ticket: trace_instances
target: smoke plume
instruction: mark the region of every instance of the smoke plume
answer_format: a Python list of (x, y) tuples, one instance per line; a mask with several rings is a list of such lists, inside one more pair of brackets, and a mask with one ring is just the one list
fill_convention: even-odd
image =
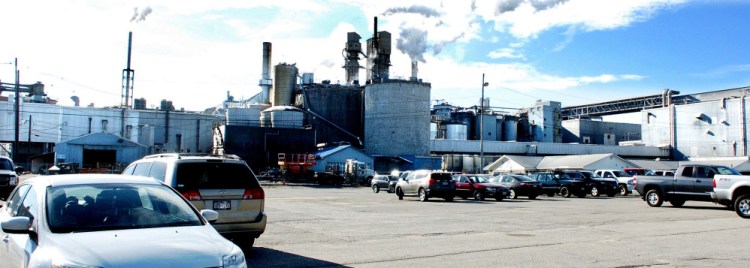
[(130, 22), (138, 22), (145, 21), (146, 17), (152, 12), (152, 9), (149, 7), (144, 8), (141, 12), (139, 12), (137, 7), (135, 8), (134, 9), (134, 13), (130, 20)]
[(434, 17), (439, 17), (441, 16), (439, 12), (433, 9), (428, 7), (415, 5), (416, 6), (407, 7), (389, 8), (382, 14), (386, 16), (399, 13), (416, 14), (421, 15), (427, 18)]
[(425, 62), (423, 55), (429, 47), (426, 40), (427, 36), (427, 32), (426, 31), (414, 28), (407, 28), (402, 30), (401, 28), (400, 37), (397, 41), (396, 47), (401, 51), (407, 54), (413, 60)]
[(536, 11), (542, 11), (556, 6), (563, 3), (567, 2), (569, 0), (500, 0), (497, 5), (496, 16), (503, 13), (515, 11), (521, 4), (526, 3), (530, 4)]

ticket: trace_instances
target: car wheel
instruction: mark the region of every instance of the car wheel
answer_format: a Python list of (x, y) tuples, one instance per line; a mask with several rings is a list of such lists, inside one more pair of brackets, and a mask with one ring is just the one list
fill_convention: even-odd
[(454, 197), (452, 196), (448, 197), (444, 197), (444, 200), (448, 202), (452, 202), (454, 199)]
[(597, 197), (599, 197), (601, 193), (599, 191), (598, 187), (594, 186), (595, 187), (592, 187), (590, 192), (592, 196)]
[(677, 207), (682, 207), (684, 204), (686, 200), (680, 199), (674, 199), (669, 201), (672, 206)]
[(662, 205), (663, 204), (663, 200), (661, 195), (658, 190), (654, 189), (652, 189), (646, 192), (646, 201), (649, 206), (654, 207), (658, 207)]
[(561, 186), (559, 193), (562, 197), (567, 198), (569, 198), (571, 195), (571, 193), (568, 187), (563, 186), (562, 188)]
[(372, 189), (374, 193), (379, 193), (380, 189), (378, 185), (374, 185), (373, 184)]
[(620, 185), (619, 188), (619, 194), (622, 196), (627, 196), (628, 194), (627, 186), (625, 185)]
[(528, 198), (529, 199), (533, 200), (536, 199), (537, 196), (535, 195), (529, 195)]
[(510, 193), (508, 197), (512, 199), (516, 199), (517, 197), (516, 192), (512, 189), (511, 188)]
[(419, 199), (421, 202), (425, 202), (429, 199), (424, 188), (420, 188), (418, 193), (419, 195)]
[(477, 189), (474, 193), (474, 196), (475, 200), (482, 201), (484, 201), (485, 198), (483, 192), (478, 190)]
[(750, 195), (746, 194), (739, 196), (735, 201), (734, 204), (735, 211), (737, 215), (743, 218), (750, 218)]
[(397, 195), (399, 200), (403, 200), (404, 195), (402, 190), (401, 188), (397, 188), (396, 191), (396, 195)]

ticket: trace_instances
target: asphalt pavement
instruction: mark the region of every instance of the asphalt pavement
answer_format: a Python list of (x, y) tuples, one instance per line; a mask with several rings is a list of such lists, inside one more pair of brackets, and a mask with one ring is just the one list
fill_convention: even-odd
[(638, 196), (585, 198), (541, 197), (537, 200), (529, 200), (524, 197), (515, 200), (495, 201), (456, 200), (450, 203), (438, 199), (423, 203), (411, 196), (399, 201), (395, 195), (382, 192), (375, 194), (367, 187), (323, 187), (308, 185), (266, 185), (266, 209), (269, 219), (266, 231), (256, 242), (254, 248), (245, 250), (249, 266), (268, 267), (332, 267), (341, 266), (364, 267), (476, 267), (485, 266), (536, 267), (596, 267), (703, 266), (745, 267), (750, 258), (745, 252), (749, 243), (743, 235), (750, 225), (750, 221), (739, 218), (734, 212), (713, 203), (687, 202), (683, 208), (675, 208), (667, 204), (659, 208), (648, 207)]

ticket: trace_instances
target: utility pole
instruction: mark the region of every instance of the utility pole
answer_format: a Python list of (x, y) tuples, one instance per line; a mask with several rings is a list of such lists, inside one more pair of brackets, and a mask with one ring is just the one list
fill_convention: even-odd
[(483, 134), (484, 132), (483, 128), (484, 122), (483, 118), (484, 114), (484, 90), (485, 86), (488, 86), (488, 84), (485, 80), (485, 75), (483, 72), (482, 81), (482, 86), (480, 104), (480, 114), (479, 118), (480, 122), (480, 169), (478, 173), (482, 173), (483, 171), (484, 164), (483, 157)]
[(15, 129), (13, 149), (13, 153), (11, 158), (16, 162), (18, 161), (18, 150), (19, 136), (20, 110), (19, 101), (20, 103), (19, 90), (19, 74), (17, 62), (19, 61), (15, 57), (15, 85), (14, 89), (15, 97), (14, 111), (15, 115)]
[(32, 155), (31, 152), (32, 147), (31, 143), (32, 119), (32, 115), (29, 115), (29, 119), (28, 121), (29, 127), (28, 131), (27, 150), (27, 163), (26, 170), (31, 170), (30, 156)]

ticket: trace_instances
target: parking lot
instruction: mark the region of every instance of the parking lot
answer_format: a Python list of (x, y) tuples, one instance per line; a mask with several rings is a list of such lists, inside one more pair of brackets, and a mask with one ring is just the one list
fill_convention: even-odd
[(366, 187), (277, 186), (266, 186), (266, 211), (270, 219), (265, 233), (257, 240), (253, 249), (245, 249), (249, 266), (265, 267), (274, 266), (441, 267), (517, 266), (524, 267), (624, 267), (659, 266), (715, 266), (744, 267), (750, 259), (745, 252), (750, 243), (745, 235), (750, 223), (724, 207), (709, 203), (687, 202), (683, 208), (673, 208), (667, 204), (659, 208), (648, 207), (638, 196), (585, 198), (540, 197), (536, 200), (529, 200), (524, 197), (514, 200), (478, 202), (470, 199), (448, 202), (438, 199), (423, 203), (411, 196), (399, 201), (395, 195), (383, 192), (376, 194)]

